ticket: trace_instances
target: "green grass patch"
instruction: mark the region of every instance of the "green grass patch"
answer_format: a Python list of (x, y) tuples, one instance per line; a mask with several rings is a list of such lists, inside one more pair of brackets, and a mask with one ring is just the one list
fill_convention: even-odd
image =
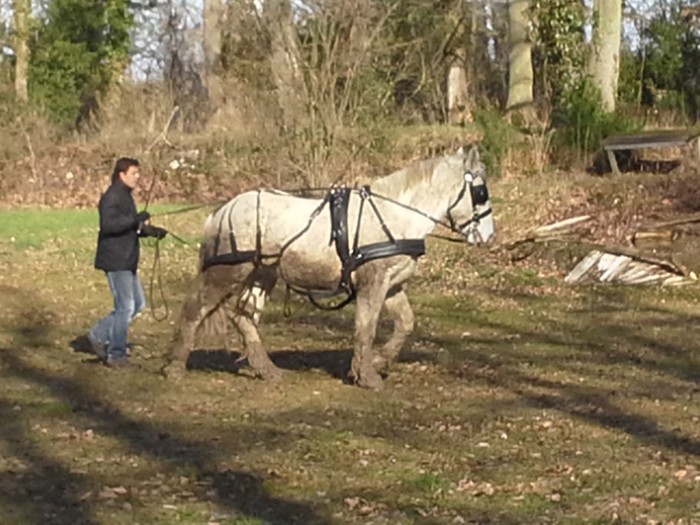
[[(88, 244), (93, 245), (96, 240), (99, 227), (99, 223), (97, 210), (77, 209), (48, 209), (44, 210), (30, 209), (19, 209), (17, 210), (0, 210), (0, 247), (11, 248), (20, 251), (31, 249), (41, 249), (48, 244), (80, 246)], [(157, 204), (150, 207), (149, 211), (154, 215), (152, 222), (157, 224), (165, 222), (177, 224), (167, 216), (160, 215), (186, 208), (182, 205), (172, 204)], [(189, 242), (197, 242), (197, 233), (187, 231), (180, 236)], [(166, 240), (172, 242), (177, 242), (171, 237)], [(201, 227), (201, 222), (196, 222), (196, 227)]]

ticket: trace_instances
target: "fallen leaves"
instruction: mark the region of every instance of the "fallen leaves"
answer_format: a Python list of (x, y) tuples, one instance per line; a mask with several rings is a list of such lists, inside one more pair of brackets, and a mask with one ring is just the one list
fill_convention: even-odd
[(121, 496), (127, 495), (129, 491), (123, 486), (117, 486), (113, 487), (105, 486), (100, 491), (97, 496), (101, 499), (115, 499)]
[(495, 494), (496, 490), (493, 484), (485, 481), (478, 482), (465, 478), (459, 481), (454, 490), (474, 497), (485, 496), (491, 496)]

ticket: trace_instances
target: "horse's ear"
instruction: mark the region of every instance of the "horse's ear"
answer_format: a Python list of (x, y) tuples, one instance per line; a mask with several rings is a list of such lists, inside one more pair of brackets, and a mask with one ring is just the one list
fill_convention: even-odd
[(473, 166), (480, 164), (480, 154), (477, 146), (473, 145), (470, 149), (467, 155), (466, 165)]

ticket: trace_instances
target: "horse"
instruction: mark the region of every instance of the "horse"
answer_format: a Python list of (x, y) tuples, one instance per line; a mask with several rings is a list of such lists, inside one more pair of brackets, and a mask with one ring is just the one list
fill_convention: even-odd
[[(283, 373), (270, 359), (261, 342), (258, 330), (261, 315), (277, 282), (282, 281), (290, 288), (315, 298), (340, 291), (356, 302), (354, 349), (349, 376), (356, 385), (375, 390), (383, 389), (382, 375), (397, 358), (406, 339), (414, 327), (414, 315), (403, 286), (415, 271), (418, 257), (425, 252), (424, 240), (440, 223), (460, 234), (467, 243), (486, 244), (494, 234), (494, 222), (487, 187), (486, 170), (475, 145), (470, 150), (416, 162), (360, 189), (334, 188), (322, 199), (307, 198), (275, 190), (255, 190), (239, 194), (208, 216), (205, 221), (198, 275), (183, 305), (167, 363), (161, 371), (167, 377), (178, 378), (184, 374), (197, 331), (215, 312), (224, 313), (242, 337), (243, 348), (241, 360), (246, 359), (255, 376), (264, 379), (279, 379)], [(383, 308), (393, 322), (393, 333), (384, 346), (375, 353), (373, 347), (379, 317)]]

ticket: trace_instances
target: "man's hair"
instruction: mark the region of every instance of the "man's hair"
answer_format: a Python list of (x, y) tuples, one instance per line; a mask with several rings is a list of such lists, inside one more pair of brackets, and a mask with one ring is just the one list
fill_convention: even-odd
[(126, 157), (122, 157), (117, 160), (112, 174), (112, 183), (116, 182), (119, 178), (119, 173), (126, 173), (129, 168), (134, 166), (139, 167), (139, 162), (135, 159)]

